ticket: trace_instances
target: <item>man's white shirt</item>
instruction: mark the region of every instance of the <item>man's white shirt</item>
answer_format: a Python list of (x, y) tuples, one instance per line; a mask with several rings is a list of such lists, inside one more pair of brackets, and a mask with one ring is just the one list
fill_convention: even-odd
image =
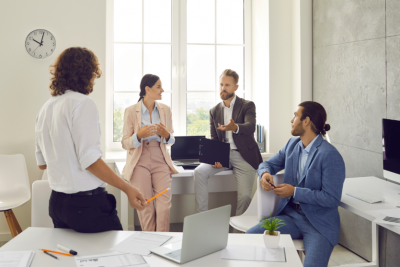
[(85, 169), (102, 157), (102, 153), (100, 145), (101, 129), (98, 110), (93, 100), (87, 96), (77, 92), (67, 90), (64, 94), (50, 98), (42, 107), (37, 117), (35, 130), (36, 144), (36, 157), (38, 165), (47, 165), (47, 172), (50, 186), (54, 191), (66, 193), (75, 193), (81, 191), (85, 191), (92, 190), (98, 187), (105, 187), (107, 184)]
[[(230, 119), (232, 119), (233, 108), (237, 97), (235, 96), (231, 102), (229, 108), (225, 106), (225, 104), (222, 100), (222, 104), (224, 108), (224, 125), (228, 125), (226, 124), (230, 123)], [(230, 143), (230, 149), (237, 149), (233, 139), (233, 133), (238, 134), (239, 130), (239, 125), (236, 132), (230, 131), (226, 131), (225, 134), (225, 141), (226, 143)]]

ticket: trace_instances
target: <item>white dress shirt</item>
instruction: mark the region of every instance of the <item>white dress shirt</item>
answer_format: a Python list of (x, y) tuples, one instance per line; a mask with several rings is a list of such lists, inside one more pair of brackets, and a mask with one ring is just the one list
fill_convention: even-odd
[[(235, 96), (231, 102), (229, 108), (225, 106), (225, 104), (223, 101), (224, 113), (224, 125), (227, 125), (230, 121), (231, 118), (232, 120), (232, 115), (233, 109), (236, 99), (236, 94)], [(225, 141), (226, 143), (230, 143), (230, 149), (237, 149), (233, 139), (233, 133), (238, 134), (239, 130), (239, 125), (236, 131), (237, 132), (230, 131), (226, 131), (225, 134)]]
[(38, 165), (47, 165), (48, 178), (51, 189), (58, 192), (69, 193), (75, 193), (81, 191), (86, 191), (106, 186), (107, 184), (85, 169), (101, 158), (102, 154), (100, 143), (101, 130), (98, 110), (93, 100), (87, 96), (77, 92), (67, 90), (64, 94), (50, 98), (42, 107), (37, 117), (35, 130), (36, 142), (36, 157)]

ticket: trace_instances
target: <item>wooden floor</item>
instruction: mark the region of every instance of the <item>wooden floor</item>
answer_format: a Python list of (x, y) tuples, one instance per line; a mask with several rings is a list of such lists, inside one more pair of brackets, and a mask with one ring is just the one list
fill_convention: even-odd
[[(334, 266), (338, 266), (346, 264), (364, 263), (367, 262), (367, 261), (360, 257), (356, 254), (345, 248), (340, 245), (336, 245), (332, 253), (328, 266), (329, 267)], [(172, 223), (170, 226), (170, 232), (183, 232), (183, 223)], [(135, 231), (141, 231), (141, 227), (139, 226), (135, 226)], [(8, 242), (4, 242), (0, 241), (0, 247), (7, 243)], [(232, 228), (230, 226), (230, 233), (234, 232)]]

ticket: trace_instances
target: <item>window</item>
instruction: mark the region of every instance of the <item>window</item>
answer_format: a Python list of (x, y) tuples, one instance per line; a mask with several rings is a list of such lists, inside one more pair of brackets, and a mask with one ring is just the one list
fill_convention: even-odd
[(113, 81), (107, 85), (108, 94), (107, 101), (113, 115), (108, 117), (107, 130), (107, 148), (120, 148), (120, 141), (122, 136), (124, 109), (138, 101), (140, 80), (144, 74), (150, 73), (158, 75), (162, 82), (164, 90), (162, 102), (170, 106), (173, 113), (175, 135), (204, 135), (209, 136), (209, 110), (219, 102), (219, 76), (225, 68), (234, 69), (239, 75), (239, 88), (236, 94), (241, 97), (250, 98), (250, 57), (251, 53), (250, 18), (250, 0), (114, 0), (113, 7), (113, 39), (111, 56), (112, 73), (109, 77)]

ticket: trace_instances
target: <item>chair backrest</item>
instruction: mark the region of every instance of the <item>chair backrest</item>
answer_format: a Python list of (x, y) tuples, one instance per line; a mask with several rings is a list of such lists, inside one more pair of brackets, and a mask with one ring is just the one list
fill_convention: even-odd
[(42, 180), (48, 180), (47, 170), (44, 170), (42, 177)]
[[(253, 197), (249, 206), (246, 211), (241, 215), (243, 216), (257, 216), (257, 212), (258, 198), (258, 191), (257, 189)], [(256, 182), (259, 184), (259, 181)], [(258, 188), (258, 185), (257, 186)]]
[(16, 195), (21, 199), (29, 200), (31, 196), (29, 178), (25, 160), (24, 156), (20, 154), (14, 155), (0, 155), (0, 195), (4, 197), (9, 196), (15, 197)]
[(51, 188), (50, 188), (48, 180), (36, 180), (32, 185), (32, 206), (31, 221), (32, 227), (39, 227), (54, 228), (54, 226), (51, 218), (49, 215), (49, 201), (51, 193)]
[[(274, 216), (276, 212), (278, 204), (279, 204), (280, 197), (277, 195), (272, 191), (265, 191), (263, 190), (261, 184), (260, 186), (260, 181), (258, 181), (257, 189), (258, 199), (258, 220), (260, 220), (264, 217), (270, 217), (270, 215)], [(280, 174), (273, 175), (274, 184), (279, 184), (283, 183), (284, 179), (284, 173), (280, 173)]]

